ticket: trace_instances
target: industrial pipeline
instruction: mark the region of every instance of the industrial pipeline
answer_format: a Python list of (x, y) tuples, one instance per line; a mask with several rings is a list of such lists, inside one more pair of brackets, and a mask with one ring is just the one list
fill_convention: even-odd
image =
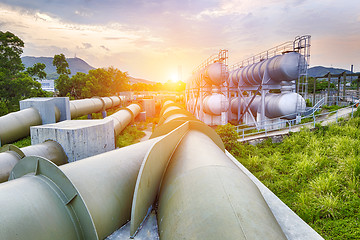
[(164, 105), (158, 127), (150, 140), (67, 164), (58, 167), (44, 158), (33, 156), (22, 159), (14, 168), (10, 177), (11, 181), (0, 184), (0, 222), (0, 239), (39, 239), (103, 239), (130, 220), (132, 225), (128, 236), (136, 234), (149, 209), (158, 201), (157, 220), (161, 239), (287, 239), (256, 186), (225, 154), (223, 143), (214, 130), (197, 120), (178, 105), (168, 101)]
[[(3, 146), (0, 150), (0, 183), (8, 180), (10, 172), (17, 163), (23, 158), (27, 156), (38, 156), (43, 157), (49, 160), (57, 165), (61, 165), (67, 163), (67, 157), (61, 145), (54, 141), (47, 141), (42, 143), (21, 148), (19, 148), (14, 145), (7, 145)], [(132, 104), (127, 107), (122, 108), (115, 113), (107, 117), (106, 119), (113, 119), (114, 131), (115, 137), (118, 136), (125, 127), (134, 120), (135, 117), (139, 114), (141, 107), (137, 104)]]
[[(10, 113), (1, 117), (0, 118), (0, 146), (5, 144), (10, 143), (27, 136), (30, 134), (30, 126), (42, 125), (42, 120), (40, 115), (37, 109), (33, 108), (28, 108), (16, 112)], [(94, 98), (70, 101), (70, 108), (71, 118), (76, 118), (85, 115), (105, 110), (111, 108), (119, 106), (121, 103), (120, 97), (114, 96), (112, 97)], [(60, 113), (59, 109), (55, 106), (55, 118), (57, 123), (60, 119)]]

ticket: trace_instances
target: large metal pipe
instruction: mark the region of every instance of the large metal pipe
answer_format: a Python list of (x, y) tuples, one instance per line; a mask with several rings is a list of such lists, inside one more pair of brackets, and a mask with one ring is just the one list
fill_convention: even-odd
[(119, 97), (115, 96), (111, 96), (113, 97), (103, 97), (101, 98), (97, 97), (85, 99), (75, 100), (70, 101), (70, 107), (71, 119), (75, 118), (89, 114), (98, 112), (120, 105), (121, 101)]
[(11, 171), (16, 164), (23, 158), (27, 156), (40, 156), (46, 158), (57, 165), (61, 165), (67, 163), (67, 157), (62, 147), (57, 142), (49, 140), (43, 143), (38, 144), (25, 147), (21, 148), (17, 148), (16, 146), (12, 145), (7, 145), (3, 146), (0, 150), (0, 183), (7, 181), (9, 177)]
[(207, 135), (199, 131), (191, 130), (186, 135), (176, 149), (172, 157), (163, 180), (159, 197), (157, 218), (159, 226), (160, 239), (210, 239), (287, 239), (257, 187), (225, 154)]
[(10, 113), (1, 117), (0, 118), (0, 146), (8, 143), (13, 142), (21, 138), (28, 136), (30, 133), (30, 126), (42, 125), (42, 120), (38, 111), (34, 108), (29, 108), (15, 112)]
[(103, 109), (104, 105), (104, 102), (99, 98), (89, 98), (91, 99), (86, 99), (76, 100), (70, 101), (70, 107), (71, 119), (72, 119), (89, 114), (97, 112), (99, 112)]
[[(205, 126), (202, 130), (194, 128), (190, 129), (178, 145), (172, 156), (163, 178), (159, 197), (157, 218), (158, 220), (160, 239), (166, 239), (287, 239), (257, 187), (225, 154), (222, 141), (219, 145), (218, 135), (214, 136), (211, 130), (204, 130), (207, 126), (202, 123), (198, 123)], [(171, 124), (187, 117), (186, 113), (181, 117), (172, 119), (170, 114), (180, 115), (177, 108), (162, 114), (161, 118), (165, 118), (159, 128), (161, 133), (163, 126)], [(164, 107), (168, 109), (173, 105), (168, 104)], [(154, 135), (159, 135), (156, 128)]]
[(140, 105), (135, 103), (130, 105), (125, 108), (120, 109), (120, 110), (113, 114), (105, 118), (106, 119), (113, 119), (115, 136), (119, 135), (124, 128), (133, 121), (136, 116), (140, 113), (141, 109)]
[(27, 157), (20, 161), (13, 170), (11, 177), (16, 179), (0, 185), (0, 239), (58, 239), (103, 239), (124, 224), (130, 219), (131, 206), (136, 179), (142, 162), (147, 152), (157, 139), (153, 139), (136, 144), (58, 167), (50, 162), (39, 157)]

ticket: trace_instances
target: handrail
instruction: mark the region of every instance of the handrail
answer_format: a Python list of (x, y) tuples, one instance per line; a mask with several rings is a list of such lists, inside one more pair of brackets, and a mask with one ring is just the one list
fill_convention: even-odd
[[(280, 121), (273, 123), (261, 125), (264, 128), (260, 129), (257, 126), (245, 128), (240, 128), (240, 127), (245, 125), (240, 125), (236, 126), (236, 130), (238, 134), (243, 133), (239, 136), (244, 140), (246, 136), (251, 136), (263, 133), (267, 136), (267, 133), (271, 131), (276, 131), (280, 130), (289, 129), (289, 133), (291, 131), (291, 127), (298, 126), (296, 127), (303, 126), (313, 124), (314, 128), (316, 123), (320, 123), (328, 119), (319, 118), (322, 116), (336, 114), (336, 122), (338, 122), (338, 118), (348, 114), (350, 114), (350, 113), (347, 112), (339, 115), (339, 110), (343, 111), (345, 109), (349, 109), (351, 108), (351, 117), (353, 117), (354, 109), (355, 108), (357, 108), (356, 104), (357, 105), (359, 101), (358, 99), (357, 102), (347, 107), (332, 111), (315, 115), (315, 111), (314, 110), (312, 114), (301, 117), (299, 116), (295, 119), (289, 120), (283, 119), (279, 119)], [(296, 124), (296, 122), (301, 122), (302, 119), (307, 119), (309, 118), (313, 118), (313, 121), (304, 123), (302, 124)], [(253, 131), (251, 130), (257, 130), (257, 132), (245, 133), (245, 132), (249, 131)], [(276, 126), (277, 124), (280, 128), (271, 128), (272, 126)], [(286, 126), (287, 124), (287, 127), (281, 127), (285, 125)]]

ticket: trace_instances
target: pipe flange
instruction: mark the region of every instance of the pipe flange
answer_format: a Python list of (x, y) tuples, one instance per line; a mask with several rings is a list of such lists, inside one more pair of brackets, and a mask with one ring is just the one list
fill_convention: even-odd
[(25, 155), (22, 151), (21, 149), (16, 146), (12, 144), (7, 144), (0, 148), (0, 153), (2, 152), (11, 151), (17, 154), (19, 157), (21, 159), (25, 157)]
[(175, 114), (182, 114), (187, 117), (194, 119), (196, 119), (195, 116), (186, 110), (185, 111), (182, 107), (181, 109), (177, 109), (171, 110), (167, 112), (163, 115), (161, 116), (159, 120), (158, 125), (162, 125), (167, 118)]
[(216, 132), (216, 131), (199, 120), (192, 118), (185, 117), (181, 118), (175, 119), (169, 122), (159, 126), (156, 128), (150, 137), (150, 139), (165, 135), (186, 122), (189, 122), (190, 124), (189, 128), (192, 130), (197, 130), (202, 132), (212, 139), (215, 144), (224, 152), (225, 152), (225, 148), (223, 142), (220, 137)]
[(98, 239), (98, 235), (93, 221), (89, 211), (84, 201), (79, 192), (67, 176), (55, 164), (44, 158), (37, 156), (30, 156), (24, 158), (15, 166), (10, 174), (9, 180), (17, 179), (25, 175), (32, 175), (40, 178), (48, 183), (50, 187), (57, 195), (67, 208), (68, 212), (78, 236), (78, 239)]
[(160, 112), (159, 116), (162, 116), (164, 111), (169, 107), (173, 106), (175, 107), (179, 107), (180, 109), (184, 109), (184, 107), (177, 103), (173, 103), (175, 102), (171, 103), (170, 103), (165, 106), (167, 107), (162, 107)]

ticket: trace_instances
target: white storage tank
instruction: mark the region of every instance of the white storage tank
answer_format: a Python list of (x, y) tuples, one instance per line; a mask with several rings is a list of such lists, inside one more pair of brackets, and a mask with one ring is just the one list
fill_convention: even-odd
[(279, 83), (282, 81), (291, 81), (297, 79), (299, 75), (299, 64), (301, 55), (296, 52), (290, 52), (282, 55), (278, 55), (273, 57), (245, 67), (241, 68), (235, 70), (230, 73), (229, 81), (234, 85), (238, 85), (242, 86), (245, 85), (249, 86), (258, 85), (262, 82), (262, 79), (266, 69), (268, 70), (268, 73), (272, 80)]
[(215, 63), (213, 63), (206, 67), (205, 72), (205, 80), (207, 83), (219, 86), (220, 85), (227, 79), (229, 75), (227, 69), (226, 71), (226, 67), (223, 63), (217, 62)]
[(222, 94), (216, 93), (212, 93), (214, 94), (205, 97), (203, 101), (204, 111), (206, 113), (210, 115), (221, 115), (221, 112), (226, 112), (228, 109), (228, 102), (226, 97)]
[[(269, 118), (276, 118), (284, 116), (285, 119), (294, 119), (297, 113), (305, 111), (306, 104), (304, 99), (301, 95), (291, 92), (286, 93), (276, 94), (269, 93), (271, 94), (266, 94), (265, 99), (265, 116)], [(250, 106), (250, 110), (255, 117), (259, 111), (260, 113), (261, 101), (261, 95), (257, 95)], [(231, 109), (232, 113), (237, 114), (238, 110), (238, 98), (234, 98), (231, 102)], [(240, 103), (241, 105), (241, 109), (246, 107), (242, 99)], [(248, 103), (251, 99), (251, 96), (246, 99)]]

